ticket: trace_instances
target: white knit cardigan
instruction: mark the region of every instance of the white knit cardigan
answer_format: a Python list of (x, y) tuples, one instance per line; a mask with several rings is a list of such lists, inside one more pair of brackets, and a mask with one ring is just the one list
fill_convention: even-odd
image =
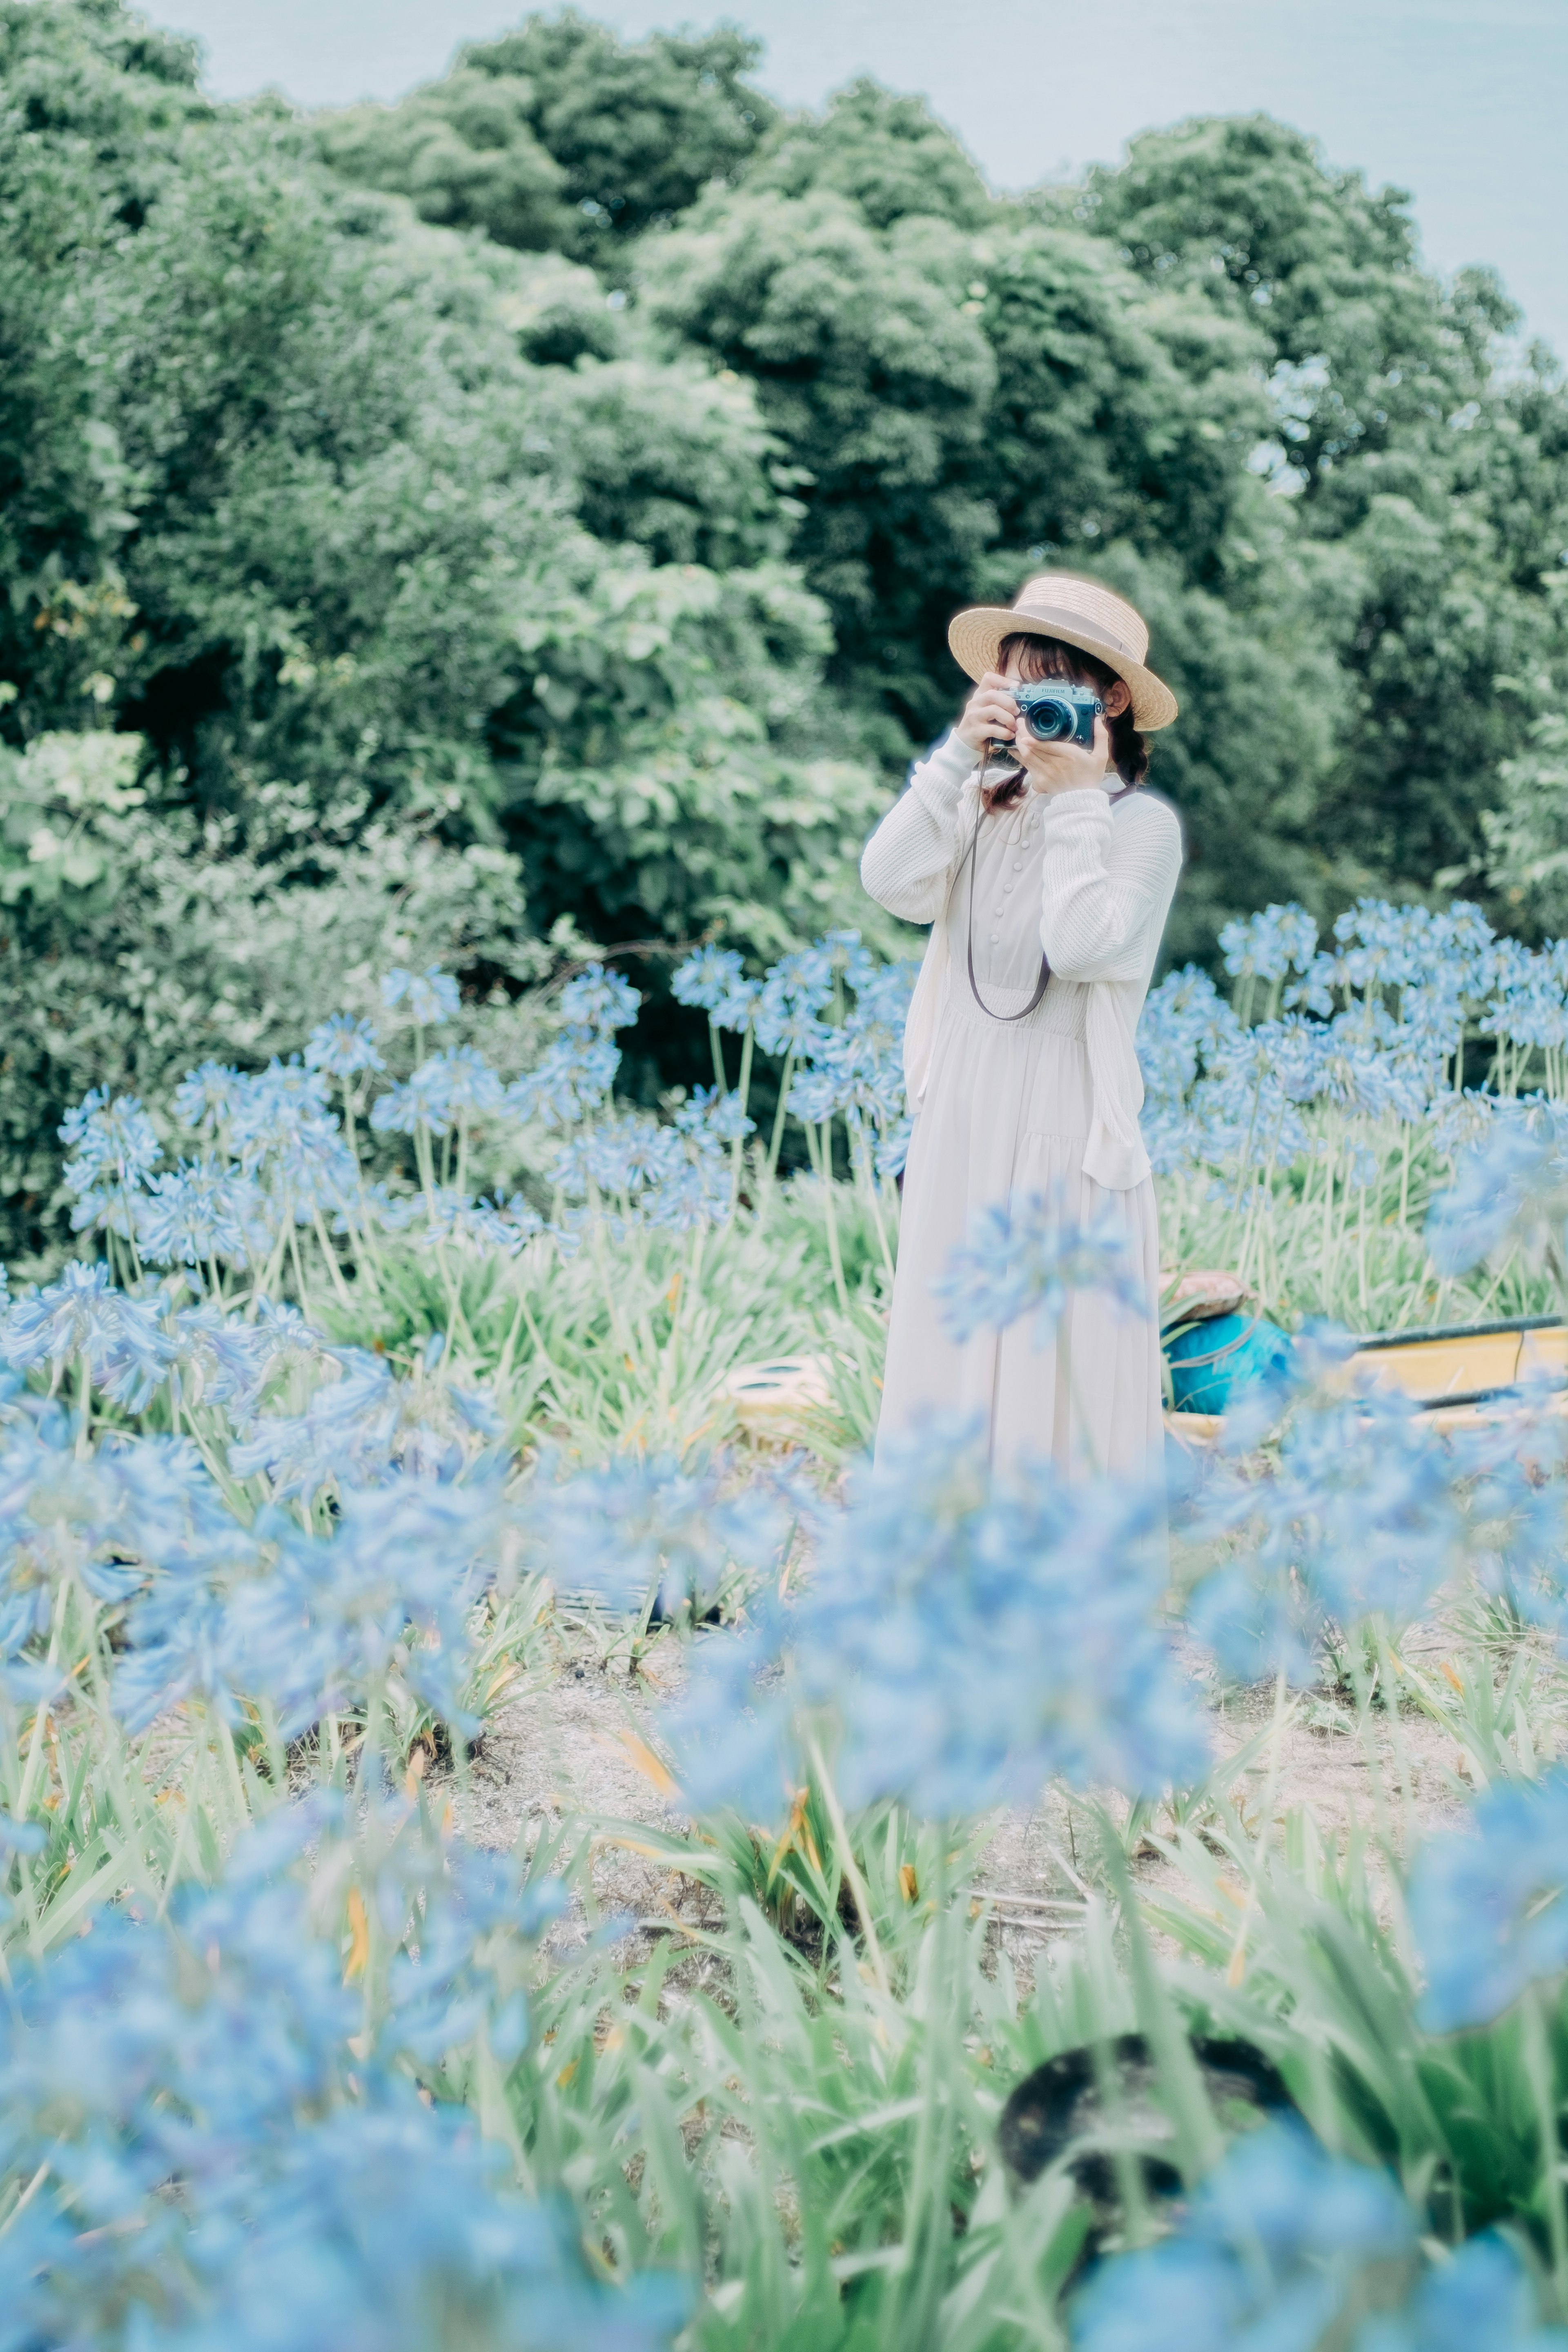
[[(1144, 1090), (1132, 1041), (1183, 860), (1179, 821), (1170, 804), (1142, 791), (1116, 805), (1108, 791), (1096, 786), (1044, 796), (1041, 941), (1054, 978), (1089, 985), (1085, 1034), (1092, 1092), (1091, 1127), (1082, 1165), (1107, 1190), (1129, 1190), (1150, 1173), (1150, 1165), (1137, 1125)], [(918, 1108), (925, 1089), (938, 1024), (950, 982), (945, 910), (976, 821), (979, 775), (967, 747), (951, 734), (911, 773), (909, 787), (871, 835), (861, 858), (861, 879), (869, 895), (898, 917), (932, 927), (909, 1014), (903, 1050), (910, 1108)]]

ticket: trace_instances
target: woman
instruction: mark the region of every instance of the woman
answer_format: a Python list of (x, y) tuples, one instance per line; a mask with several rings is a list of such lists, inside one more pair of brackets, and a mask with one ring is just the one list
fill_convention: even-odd
[[(949, 629), (953, 654), (977, 685), (953, 730), (912, 773), (908, 789), (868, 841), (860, 867), (865, 888), (895, 915), (933, 926), (906, 1029), (905, 1074), (915, 1122), (907, 1171), (878, 1446), (936, 1407), (987, 1420), (993, 1466), (1046, 1454), (1069, 1472), (1136, 1470), (1161, 1442), (1156, 1203), (1136, 1118), (1143, 1097), (1132, 1040), (1182, 863), (1181, 829), (1170, 806), (1140, 789), (1148, 761), (1142, 736), (1177, 715), (1172, 692), (1142, 665), (1149, 632), (1134, 608), (1100, 584), (1058, 572), (1029, 581), (1012, 607), (962, 612)], [(1152, 1301), (1147, 1319), (1091, 1291), (1076, 1293), (1051, 1339), (1037, 1347), (1033, 1317), (957, 1343), (931, 1287), (984, 1207), (1037, 1196), (1079, 1224), (1110, 1214), (1125, 1237), (1130, 1269)], [(1046, 677), (1092, 688), (1102, 702), (1092, 745), (1037, 741), (1020, 722), (1013, 688)]]

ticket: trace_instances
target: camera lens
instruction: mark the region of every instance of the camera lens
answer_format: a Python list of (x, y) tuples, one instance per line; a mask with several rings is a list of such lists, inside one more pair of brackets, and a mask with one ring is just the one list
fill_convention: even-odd
[(1031, 733), (1038, 741), (1048, 742), (1059, 740), (1073, 732), (1074, 712), (1065, 701), (1051, 698), (1025, 706), (1024, 717)]

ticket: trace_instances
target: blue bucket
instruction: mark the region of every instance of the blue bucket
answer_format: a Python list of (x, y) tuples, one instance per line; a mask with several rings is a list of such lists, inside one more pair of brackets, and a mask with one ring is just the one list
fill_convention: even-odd
[(1247, 1314), (1234, 1313), (1189, 1326), (1164, 1342), (1164, 1354), (1171, 1371), (1174, 1407), (1177, 1412), (1222, 1414), (1237, 1392), (1260, 1380), (1279, 1380), (1288, 1372), (1294, 1349), (1290, 1337), (1270, 1322)]

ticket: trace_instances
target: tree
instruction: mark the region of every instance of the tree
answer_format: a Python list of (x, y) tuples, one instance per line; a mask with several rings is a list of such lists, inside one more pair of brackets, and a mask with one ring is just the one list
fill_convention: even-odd
[(501, 243), (606, 260), (616, 241), (667, 221), (690, 205), (708, 183), (736, 176), (773, 120), (774, 109), (744, 78), (761, 55), (761, 44), (727, 26), (701, 37), (658, 35), (632, 47), (570, 8), (552, 19), (532, 16), (513, 34), (463, 48), (454, 72), (393, 108), (361, 106), (321, 119), (322, 153), (344, 176), (410, 195), (425, 218), (458, 226), (480, 226)]
[(822, 118), (801, 114), (778, 119), (744, 173), (746, 186), (801, 198), (824, 189), (844, 196), (875, 230), (885, 231), (907, 217), (937, 217), (963, 229), (980, 230), (1012, 209), (994, 201), (973, 160), (949, 131), (934, 120), (923, 100), (891, 92), (867, 76), (832, 96)]
[(365, 103), (323, 118), (317, 131), (323, 157), (347, 180), (407, 195), (424, 220), (458, 228), (480, 227), (504, 245), (526, 250), (559, 248), (573, 240), (576, 226), (564, 195), (565, 173), (534, 134), (535, 93), (531, 82), (521, 76), (467, 68), (458, 68), (435, 88), (417, 90), (395, 109)]
[(1497, 365), (1512, 312), (1486, 272), (1442, 284), (1421, 268), (1407, 200), (1328, 168), (1310, 140), (1262, 117), (1151, 132), (1081, 187), (1000, 199), (923, 102), (858, 80), (817, 114), (778, 115), (751, 85), (757, 47), (731, 28), (627, 44), (575, 13), (529, 19), (402, 103), (299, 121), (277, 103), (216, 109), (196, 89), (189, 49), (140, 29), (115, 0), (0, 0), (0, 406), (1, 733), (16, 745), (98, 720), (142, 739), (157, 808), (221, 826), (240, 856), (277, 797), (524, 861), (529, 925), (671, 942), (717, 922), (769, 947), (855, 908), (854, 850), (908, 756), (946, 721), (964, 685), (944, 646), (948, 614), (1050, 565), (1095, 572), (1142, 602), (1184, 709), (1152, 772), (1182, 806), (1191, 854), (1176, 944), (1191, 951), (1260, 896), (1306, 895), (1323, 914), (1359, 888), (1421, 888), (1477, 861), (1527, 724), (1561, 708), (1567, 678), (1568, 394), (1546, 353)]
[(1371, 193), (1360, 173), (1330, 172), (1311, 141), (1262, 117), (1193, 122), (1133, 142), (1124, 168), (1092, 174), (1080, 212), (1152, 284), (1194, 287), (1227, 315), (1248, 318), (1266, 350), (1275, 411), (1270, 457), (1279, 487), (1296, 495), (1302, 533), (1324, 550), (1320, 619), (1338, 654), (1347, 720), (1318, 799), (1317, 821), (1349, 868), (1424, 886), (1437, 872), (1475, 864), (1481, 814), (1496, 797), (1499, 765), (1513, 747), (1518, 715), (1494, 681), (1510, 674), (1561, 674), (1568, 644), (1542, 575), (1556, 563), (1568, 502), (1563, 390), (1541, 361), (1520, 387), (1497, 381), (1493, 346), (1518, 318), (1489, 272), (1464, 271), (1447, 288), (1421, 269), (1408, 198), (1396, 189)]
[(911, 215), (878, 233), (843, 196), (824, 190), (801, 198), (750, 190), (708, 200), (649, 250), (639, 277), (642, 301), (668, 338), (755, 383), (762, 413), (797, 472), (802, 509), (794, 551), (834, 616), (837, 677), (863, 691), (867, 678), (919, 726), (934, 707), (922, 642), (924, 614), (944, 583), (964, 582), (997, 525), (994, 506), (973, 487), (996, 371), (984, 331), (962, 306), (967, 241), (945, 222)]
[(101, 368), (91, 351), (89, 288), (115, 243), (139, 224), (167, 178), (187, 127), (213, 111), (196, 90), (191, 47), (152, 32), (110, 0), (51, 10), (6, 0), (0, 6), (0, 676), (38, 680), (46, 698), (79, 718), (81, 686), (101, 669), (106, 648), (119, 642), (127, 611), (112, 557), (128, 526), (130, 483), (120, 442), (100, 399)]

